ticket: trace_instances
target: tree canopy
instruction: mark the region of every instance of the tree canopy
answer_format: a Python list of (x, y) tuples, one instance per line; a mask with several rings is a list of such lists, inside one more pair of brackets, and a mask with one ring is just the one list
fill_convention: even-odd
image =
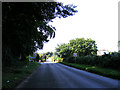
[(56, 49), (56, 53), (60, 54), (63, 58), (70, 57), (68, 56), (73, 56), (73, 53), (76, 53), (80, 56), (95, 55), (97, 55), (97, 46), (94, 40), (90, 39), (90, 38), (86, 40), (83, 38), (76, 38), (74, 41), (74, 39), (69, 41), (68, 45), (67, 43), (66, 45), (65, 43), (57, 46)]
[(76, 9), (75, 11), (75, 6), (73, 5), (67, 5), (63, 6), (63, 4), (58, 2), (6, 2), (2, 3), (2, 30), (3, 28), (2, 34), (3, 48), (2, 46), (3, 59), (3, 63), (7, 62), (11, 62), (11, 60), (16, 59), (24, 60), (26, 55), (33, 54), (31, 53), (39, 48), (40, 49), (44, 48), (43, 47), (43, 43), (49, 41), (49, 38), (54, 38), (56, 29), (51, 25), (49, 25), (49, 22), (52, 22), (53, 19), (57, 17), (62, 18), (60, 17), (66, 18), (66, 17), (74, 15), (77, 11)]

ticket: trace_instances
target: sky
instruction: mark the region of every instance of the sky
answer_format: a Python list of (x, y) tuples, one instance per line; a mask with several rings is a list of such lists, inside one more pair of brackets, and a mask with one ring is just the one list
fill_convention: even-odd
[(51, 25), (55, 27), (56, 29), (56, 35), (54, 39), (50, 39), (50, 41), (44, 44), (44, 45), (43, 49), (38, 51), (38, 53), (42, 53), (50, 51), (54, 52), (55, 51), (55, 47), (57, 47), (57, 44), (68, 43), (69, 43), (69, 40), (77, 38), (86, 38), (84, 39), (90, 38), (93, 40), (95, 40), (98, 48), (98, 50), (103, 50), (103, 49), (107, 50), (111, 52), (118, 51), (118, 3), (120, 0), (56, 0), (62, 2), (65, 4), (72, 4), (77, 6), (76, 10), (78, 10), (78, 14), (77, 12), (75, 15), (67, 17), (68, 18), (63, 18), (59, 19), (59, 18), (54, 19), (52, 23), (48, 23)]

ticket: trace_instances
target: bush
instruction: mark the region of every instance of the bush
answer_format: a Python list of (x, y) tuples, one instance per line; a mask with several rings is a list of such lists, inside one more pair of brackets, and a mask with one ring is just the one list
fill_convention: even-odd
[(71, 56), (64, 58), (63, 61), (71, 63), (74, 63), (75, 62), (75, 58), (72, 56)]
[[(110, 54), (106, 54), (102, 56), (89, 56), (91, 55), (87, 56), (81, 56), (76, 58), (76, 63), (78, 64), (82, 64), (96, 66), (107, 68), (115, 69), (119, 70), (120, 68), (120, 53), (118, 52), (119, 53), (114, 52), (116, 53), (110, 53), (112, 54), (108, 53)], [(75, 58), (71, 56), (64, 58), (64, 61), (67, 62), (71, 63), (75, 63)]]
[(79, 64), (83, 64), (97, 66), (108, 68), (117, 69), (119, 70), (120, 68), (119, 69), (120, 63), (120, 59), (119, 55), (114, 55), (112, 56), (108, 54), (109, 55), (101, 56), (86, 56), (78, 57), (77, 63), (78, 62)]
[(111, 62), (111, 67), (116, 69), (120, 67), (120, 57), (118, 56), (113, 56), (112, 55), (111, 60), (110, 64)]
[(63, 60), (64, 59), (59, 57), (58, 60), (58, 62), (62, 62)]
[(77, 57), (77, 63), (82, 64), (95, 65), (96, 63), (95, 57), (93, 56), (80, 56), (82, 57)]

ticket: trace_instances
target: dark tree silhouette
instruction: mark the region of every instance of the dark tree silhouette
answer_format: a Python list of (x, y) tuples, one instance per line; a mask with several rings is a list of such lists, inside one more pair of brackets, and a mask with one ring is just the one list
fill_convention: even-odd
[[(40, 49), (44, 48), (43, 47), (43, 43), (46, 42), (50, 41), (49, 40), (48, 38), (54, 38), (55, 36), (55, 27), (47, 24), (53, 20), (53, 19), (57, 17), (61, 18), (61, 17), (65, 18), (69, 16), (71, 16), (75, 14), (76, 10), (73, 9), (76, 7), (69, 5), (63, 6), (63, 4), (62, 3), (54, 2), (15, 2), (3, 2), (2, 5), (2, 30), (3, 28), (2, 34), (3, 48), (2, 46), (3, 64), (6, 64), (10, 65), (10, 62), (14, 62), (19, 60), (24, 61), (26, 56), (33, 53), (35, 51), (39, 48)], [(9, 61), (9, 64), (8, 63)]]

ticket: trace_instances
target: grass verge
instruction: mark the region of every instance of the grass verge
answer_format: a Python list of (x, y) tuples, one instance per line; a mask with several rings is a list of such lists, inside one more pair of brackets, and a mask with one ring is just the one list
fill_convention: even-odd
[(37, 69), (40, 65), (41, 64), (36, 62), (32, 62), (29, 64), (28, 62), (28, 64), (21, 67), (5, 67), (3, 72), (2, 73), (2, 88), (12, 88), (16, 87), (19, 83), (26, 79), (30, 74), (32, 74), (33, 71)]
[(103, 68), (95, 66), (87, 65), (78, 64), (63, 62), (60, 63), (63, 64), (73, 67), (74, 67), (78, 69), (79, 69), (93, 73), (104, 76), (114, 79), (120, 80), (120, 72), (116, 70), (105, 68)]

